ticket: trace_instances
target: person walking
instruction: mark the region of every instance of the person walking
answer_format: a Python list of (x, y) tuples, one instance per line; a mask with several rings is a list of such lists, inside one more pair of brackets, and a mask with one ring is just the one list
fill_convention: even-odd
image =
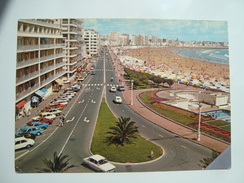
[(59, 126), (62, 127), (63, 126), (65, 121), (65, 117), (64, 114), (60, 117), (60, 121)]

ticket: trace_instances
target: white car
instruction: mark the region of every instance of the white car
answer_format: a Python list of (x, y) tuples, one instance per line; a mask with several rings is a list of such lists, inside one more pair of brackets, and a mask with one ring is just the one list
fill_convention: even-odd
[(74, 95), (76, 94), (72, 93), (68, 92), (70, 93), (65, 93), (67, 97), (71, 96), (72, 97), (76, 96)]
[(62, 111), (57, 109), (52, 109), (48, 110), (48, 112), (56, 115), (57, 116), (62, 114)]
[(116, 103), (121, 104), (122, 102), (122, 98), (119, 96), (115, 96), (115, 99), (113, 100), (115, 104)]
[(24, 148), (29, 148), (33, 146), (35, 142), (33, 139), (31, 139), (23, 137), (18, 137), (16, 138), (15, 139), (15, 150), (21, 149)]
[(66, 100), (61, 99), (56, 101), (55, 102), (65, 105), (69, 104), (68, 103), (68, 101)]
[(56, 115), (48, 112), (44, 112), (40, 114), (40, 116), (33, 117), (32, 120), (36, 120), (41, 117), (46, 117), (44, 118), (55, 120), (56, 116)]
[(88, 157), (84, 159), (83, 158), (83, 163), (88, 166), (92, 168), (97, 171), (104, 172), (114, 172), (116, 167), (112, 164), (108, 162), (108, 160), (104, 157), (100, 155), (93, 155), (89, 157)]
[(110, 88), (110, 92), (116, 92), (116, 88), (117, 87), (113, 86)]

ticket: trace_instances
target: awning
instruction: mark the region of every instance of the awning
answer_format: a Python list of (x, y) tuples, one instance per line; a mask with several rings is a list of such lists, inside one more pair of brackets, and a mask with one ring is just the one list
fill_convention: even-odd
[(41, 97), (42, 97), (46, 94), (42, 91), (40, 90), (39, 90), (34, 93)]
[(42, 92), (46, 93), (48, 91), (44, 88), (40, 89)]
[(17, 104), (16, 105), (17, 108), (20, 108), (24, 106), (27, 102), (24, 100), (23, 100)]
[(55, 80), (59, 85), (63, 85), (63, 81), (61, 79), (57, 79)]

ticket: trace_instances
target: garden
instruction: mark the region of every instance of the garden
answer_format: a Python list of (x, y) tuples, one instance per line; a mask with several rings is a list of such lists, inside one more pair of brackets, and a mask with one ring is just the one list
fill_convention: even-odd
[[(145, 92), (140, 95), (140, 97), (142, 100), (146, 105), (160, 114), (176, 122), (191, 128), (194, 129), (198, 129), (198, 126), (199, 114), (186, 110), (163, 103), (161, 102), (168, 99), (159, 98), (156, 94), (159, 91), (148, 91), (150, 92)], [(221, 139), (225, 141), (230, 142), (231, 138), (230, 127), (230, 123), (225, 121), (219, 120), (215, 120), (215, 119), (211, 117), (201, 116), (201, 131), (211, 136)]]

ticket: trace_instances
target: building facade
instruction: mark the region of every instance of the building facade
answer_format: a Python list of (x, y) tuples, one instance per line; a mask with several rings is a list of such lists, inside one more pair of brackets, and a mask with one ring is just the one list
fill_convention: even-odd
[(60, 24), (55, 24), (56, 19), (22, 19), (18, 21), (17, 46), (16, 75), (16, 114), (24, 107), (28, 109), (33, 103), (37, 103), (43, 98), (45, 94), (52, 90), (52, 86), (53, 82), (64, 75), (66, 71), (64, 69), (65, 64), (64, 57), (65, 59), (64, 46), (64, 39), (62, 33)]
[(66, 75), (68, 79), (72, 77), (75, 73), (78, 67), (82, 66), (84, 64), (83, 60), (84, 58), (82, 53), (83, 51), (83, 45), (84, 47), (82, 36), (82, 26), (83, 20), (81, 19), (61, 19), (56, 22), (60, 21), (62, 32), (65, 42), (64, 53), (65, 51), (65, 59), (64, 59), (66, 63), (65, 70), (66, 68)]
[(100, 38), (98, 33), (92, 29), (86, 29), (85, 31), (84, 29), (83, 38), (84, 42), (86, 46), (86, 53), (88, 56), (89, 57), (97, 56), (99, 52), (100, 48)]

